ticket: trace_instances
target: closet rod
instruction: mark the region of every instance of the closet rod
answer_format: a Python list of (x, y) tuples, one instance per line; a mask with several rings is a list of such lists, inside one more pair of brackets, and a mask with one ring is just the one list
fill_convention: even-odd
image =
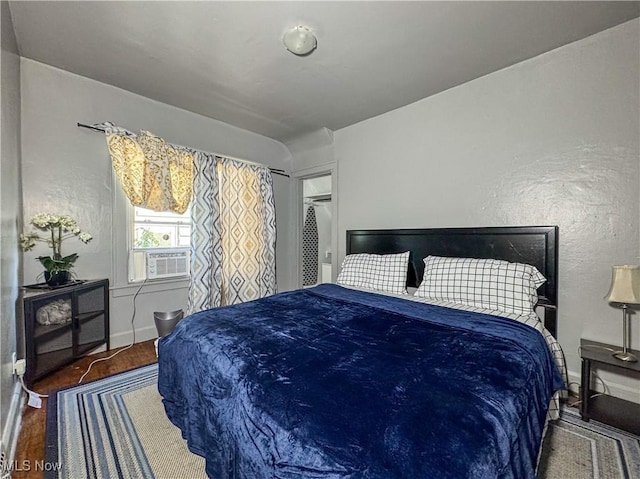
[[(105, 133), (105, 129), (98, 127), (77, 122), (77, 126), (83, 128), (98, 132)], [(218, 156), (238, 161), (245, 163), (258, 165), (261, 166), (266, 166), (261, 164), (242, 159), (224, 155), (213, 153)], [(275, 174), (283, 176), (289, 178), (290, 176), (283, 171), (285, 170), (268, 167), (269, 171)]]

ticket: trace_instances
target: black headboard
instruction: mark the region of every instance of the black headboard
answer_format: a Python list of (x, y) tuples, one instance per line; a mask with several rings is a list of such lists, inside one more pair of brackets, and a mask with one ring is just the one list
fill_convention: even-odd
[(407, 287), (417, 287), (422, 280), (424, 269), (423, 258), (429, 255), (456, 257), (485, 258), (497, 259), (534, 265), (548, 280), (538, 289), (539, 305), (545, 308), (545, 326), (555, 337), (557, 332), (556, 316), (557, 302), (558, 254), (558, 226), (527, 226), (523, 227), (446, 228), (440, 229), (351, 230), (347, 231), (346, 254), (359, 253), (388, 254), (411, 251), (407, 283)]

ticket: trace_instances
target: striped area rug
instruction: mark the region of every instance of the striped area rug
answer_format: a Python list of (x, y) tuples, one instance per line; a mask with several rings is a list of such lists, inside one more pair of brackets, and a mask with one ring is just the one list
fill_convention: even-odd
[[(157, 363), (121, 374), (61, 391), (49, 397), (45, 463), (60, 465), (45, 472), (45, 479), (113, 479), (118, 478), (195, 479), (206, 478), (203, 459), (189, 452), (179, 430), (167, 419), (157, 388)], [(583, 422), (574, 408), (564, 408), (561, 420), (550, 424), (541, 455), (538, 477), (548, 479), (640, 479), (640, 437), (592, 421), (588, 423)]]
[(207, 477), (204, 471), (204, 459), (190, 452), (178, 429), (167, 418), (157, 388), (157, 363), (61, 391), (49, 398), (46, 434), (45, 463), (59, 465), (59, 471), (51, 470), (45, 472), (45, 479), (141, 479), (145, 478), (168, 479), (202, 479)]
[(538, 469), (538, 477), (552, 479), (631, 479), (640, 478), (640, 437), (603, 424), (593, 420), (586, 422), (582, 421), (577, 408), (563, 407), (560, 421), (550, 422), (543, 446)]

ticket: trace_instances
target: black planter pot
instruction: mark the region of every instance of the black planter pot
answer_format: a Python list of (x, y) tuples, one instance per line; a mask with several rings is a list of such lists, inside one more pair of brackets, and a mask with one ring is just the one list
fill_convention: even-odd
[(50, 286), (59, 286), (63, 285), (69, 281), (70, 277), (69, 271), (59, 271), (53, 272), (45, 271), (44, 276), (45, 282)]

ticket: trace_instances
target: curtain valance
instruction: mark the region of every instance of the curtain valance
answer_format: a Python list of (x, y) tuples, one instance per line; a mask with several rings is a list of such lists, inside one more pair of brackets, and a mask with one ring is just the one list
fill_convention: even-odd
[(163, 139), (147, 131), (142, 131), (137, 135), (106, 123), (105, 128), (106, 139), (115, 172), (123, 190), (133, 205), (156, 211), (171, 211), (181, 214), (185, 212), (192, 198), (193, 165), (194, 161), (192, 151), (169, 144)]

